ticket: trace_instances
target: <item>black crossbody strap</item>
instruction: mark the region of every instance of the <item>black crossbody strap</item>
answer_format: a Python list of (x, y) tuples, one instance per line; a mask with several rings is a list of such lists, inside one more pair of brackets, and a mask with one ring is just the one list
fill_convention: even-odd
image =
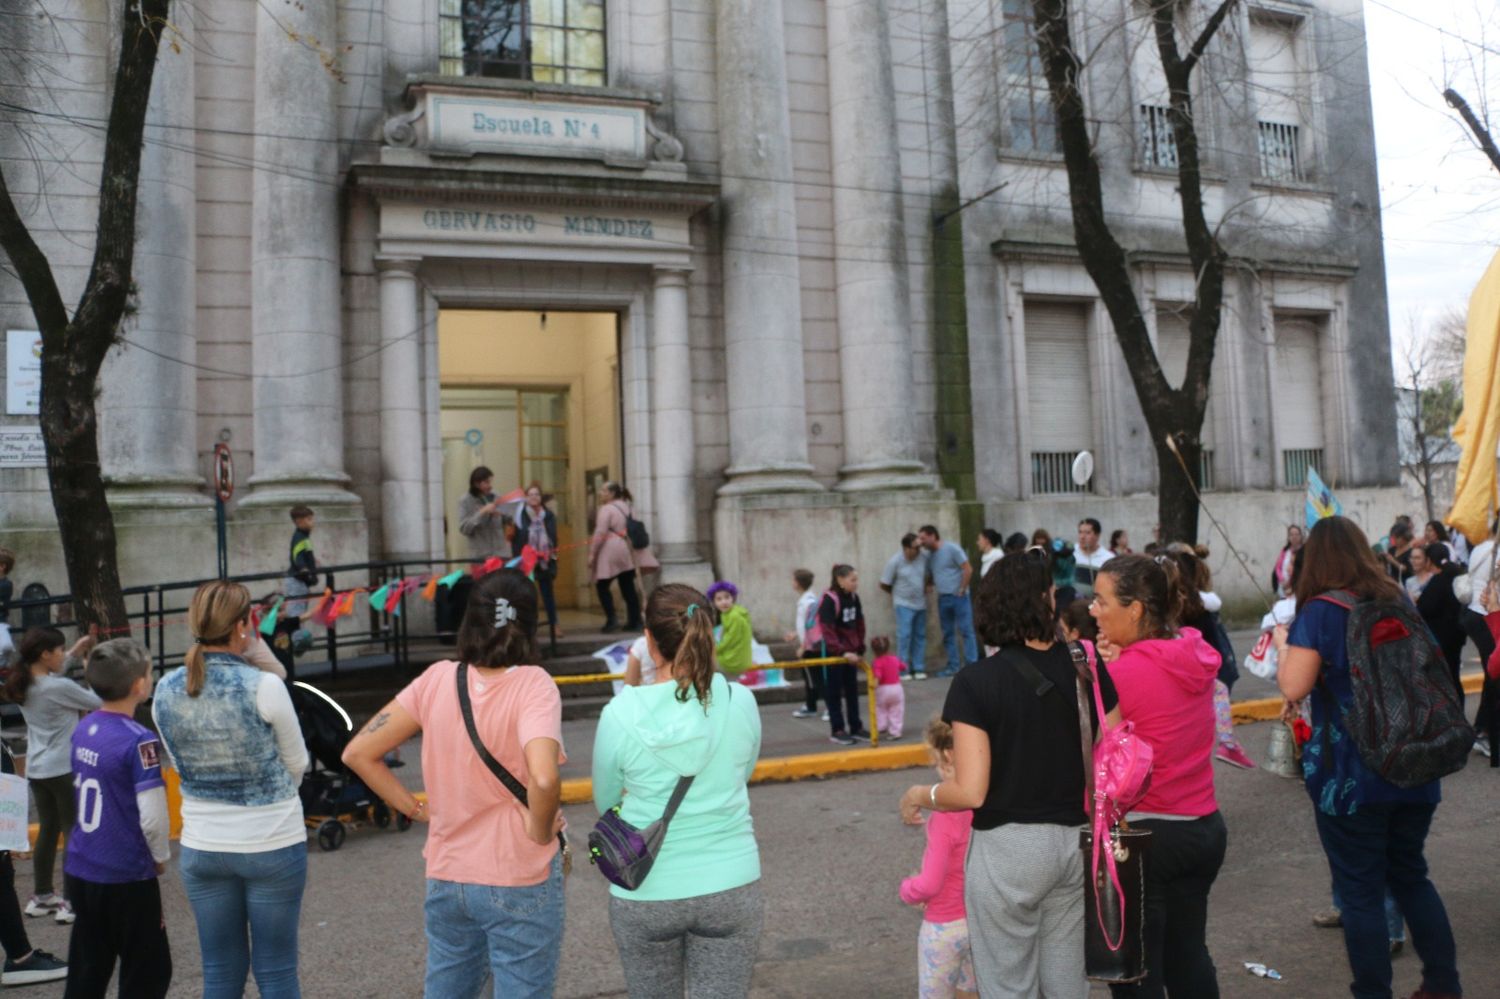
[(468, 668), (466, 663), (459, 663), (456, 673), (457, 691), (463, 720), (470, 740), (480, 758), (505, 787), (525, 806), (530, 807), (526, 787), (517, 779), (490, 752), (480, 738), (474, 719), (467, 681)]
[(1011, 663), (1014, 669), (1032, 686), (1037, 697), (1043, 697), (1053, 689), (1055, 685), (1052, 681), (1046, 678), (1024, 654), (1012, 653), (1007, 650), (1002, 650), (1001, 655), (1003, 659)]

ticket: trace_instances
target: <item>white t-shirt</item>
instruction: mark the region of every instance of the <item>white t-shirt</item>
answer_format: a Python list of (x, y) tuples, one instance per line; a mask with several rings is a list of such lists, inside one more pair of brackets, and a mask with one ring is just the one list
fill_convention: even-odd
[(646, 637), (643, 635), (635, 640), (630, 649), (630, 654), (636, 657), (641, 665), (641, 686), (648, 686), (656, 682), (657, 667), (649, 651)]
[(1468, 609), (1482, 616), (1486, 614), (1481, 602), (1484, 591), (1490, 582), (1495, 541), (1487, 540), (1474, 547), (1470, 553), (1468, 570), (1471, 578), (1472, 591)]

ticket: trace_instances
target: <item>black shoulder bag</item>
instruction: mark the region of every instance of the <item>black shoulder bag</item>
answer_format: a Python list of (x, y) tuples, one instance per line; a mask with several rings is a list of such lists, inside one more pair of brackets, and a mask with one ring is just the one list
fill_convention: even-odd
[[(467, 681), (468, 667), (466, 663), (459, 663), (456, 672), (457, 691), (462, 716), (468, 736), (478, 755), (488, 768), (522, 805), (529, 808), (528, 790), (512, 773), (491, 754), (480, 738), (474, 719)], [(557, 837), (563, 860), (563, 870), (565, 875), (571, 871), (571, 849), (565, 832), (559, 830)]]

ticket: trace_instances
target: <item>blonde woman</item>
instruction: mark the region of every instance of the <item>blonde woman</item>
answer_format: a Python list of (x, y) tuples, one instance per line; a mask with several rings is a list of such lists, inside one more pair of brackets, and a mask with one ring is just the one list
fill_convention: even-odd
[(152, 713), (166, 750), (182, 780), (181, 877), (197, 923), (203, 966), (205, 999), (237, 999), (243, 995), (248, 971), (252, 970), (263, 999), (299, 998), (297, 926), (306, 876), (306, 835), (298, 785), (309, 760), (288, 691), (281, 678), (253, 667), (243, 656), (256, 640), (250, 617), (251, 595), (238, 583), (214, 580), (198, 588), (188, 614), (194, 641), (185, 666), (168, 673), (157, 686)]

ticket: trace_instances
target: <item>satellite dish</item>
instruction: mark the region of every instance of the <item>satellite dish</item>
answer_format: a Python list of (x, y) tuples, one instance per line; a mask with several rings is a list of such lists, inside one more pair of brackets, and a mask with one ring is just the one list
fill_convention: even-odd
[(1074, 483), (1080, 487), (1086, 486), (1091, 479), (1094, 471), (1094, 460), (1092, 454), (1086, 450), (1078, 453), (1071, 466), (1071, 476)]

